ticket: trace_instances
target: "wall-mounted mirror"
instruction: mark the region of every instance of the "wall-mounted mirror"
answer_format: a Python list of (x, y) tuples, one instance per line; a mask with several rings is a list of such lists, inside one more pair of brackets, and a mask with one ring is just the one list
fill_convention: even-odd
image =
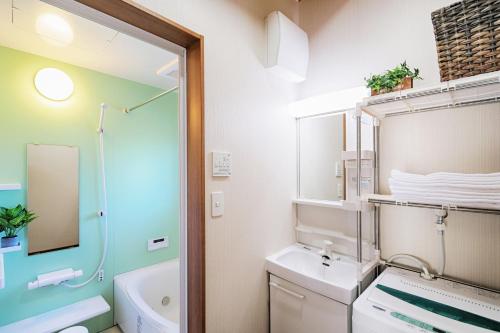
[(345, 199), (344, 166), (342, 159), (342, 152), (345, 148), (345, 114), (335, 114), (326, 116), (300, 118), (298, 121), (299, 155), (299, 198), (306, 199), (337, 201)]
[(28, 226), (28, 251), (29, 255), (78, 246), (79, 242), (79, 151), (77, 147), (51, 145), (44, 145), (28, 144), (27, 149), (28, 190), (27, 195), (28, 209), (32, 211), (38, 216), (36, 220)]

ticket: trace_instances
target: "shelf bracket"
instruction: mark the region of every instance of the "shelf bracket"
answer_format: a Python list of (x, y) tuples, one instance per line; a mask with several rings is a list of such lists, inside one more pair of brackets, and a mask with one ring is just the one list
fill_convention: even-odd
[(363, 112), (363, 108), (364, 104), (362, 103), (357, 103), (355, 108), (350, 111), (350, 113), (352, 118), (361, 117)]
[(2, 253), (0, 253), (0, 289), (3, 289), (5, 286), (5, 279), (4, 262), (4, 254)]
[(5, 275), (4, 258), (4, 254), (11, 252), (21, 251), (21, 245), (19, 244), (16, 246), (4, 248), (0, 248), (0, 289), (3, 289), (5, 286)]
[(395, 200), (395, 205), (398, 206), (408, 206), (408, 201), (401, 201)]

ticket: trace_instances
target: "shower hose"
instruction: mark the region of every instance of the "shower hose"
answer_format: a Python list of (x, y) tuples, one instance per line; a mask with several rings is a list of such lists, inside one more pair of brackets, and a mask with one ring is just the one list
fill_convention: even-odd
[(108, 242), (108, 221), (107, 212), (108, 208), (107, 197), (107, 188), (106, 183), (105, 164), (104, 141), (104, 130), (103, 128), (104, 114), (107, 107), (105, 104), (101, 104), (101, 109), (99, 127), (98, 131), (99, 137), (99, 147), (100, 169), (101, 186), (102, 190), (103, 198), (103, 209), (98, 213), (104, 224), (104, 236), (102, 254), (99, 264), (95, 271), (87, 280), (83, 282), (78, 284), (74, 284), (64, 283), (63, 286), (70, 288), (79, 288), (85, 286), (95, 279), (96, 277), (103, 268), (107, 254)]

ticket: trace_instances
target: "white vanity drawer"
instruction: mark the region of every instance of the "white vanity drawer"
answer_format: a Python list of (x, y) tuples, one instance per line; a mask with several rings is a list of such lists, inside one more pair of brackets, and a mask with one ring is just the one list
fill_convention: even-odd
[(270, 275), (270, 315), (271, 333), (349, 333), (351, 324), (351, 307), (306, 289), (282, 279), (274, 275)]

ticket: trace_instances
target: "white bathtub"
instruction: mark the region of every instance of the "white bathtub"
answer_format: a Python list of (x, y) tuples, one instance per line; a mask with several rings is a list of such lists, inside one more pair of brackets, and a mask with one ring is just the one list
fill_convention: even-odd
[(124, 333), (179, 333), (179, 320), (180, 312), (179, 299), (180, 295), (179, 286), (179, 259), (173, 260), (136, 270), (116, 276), (114, 280), (114, 303), (115, 323), (118, 324)]

